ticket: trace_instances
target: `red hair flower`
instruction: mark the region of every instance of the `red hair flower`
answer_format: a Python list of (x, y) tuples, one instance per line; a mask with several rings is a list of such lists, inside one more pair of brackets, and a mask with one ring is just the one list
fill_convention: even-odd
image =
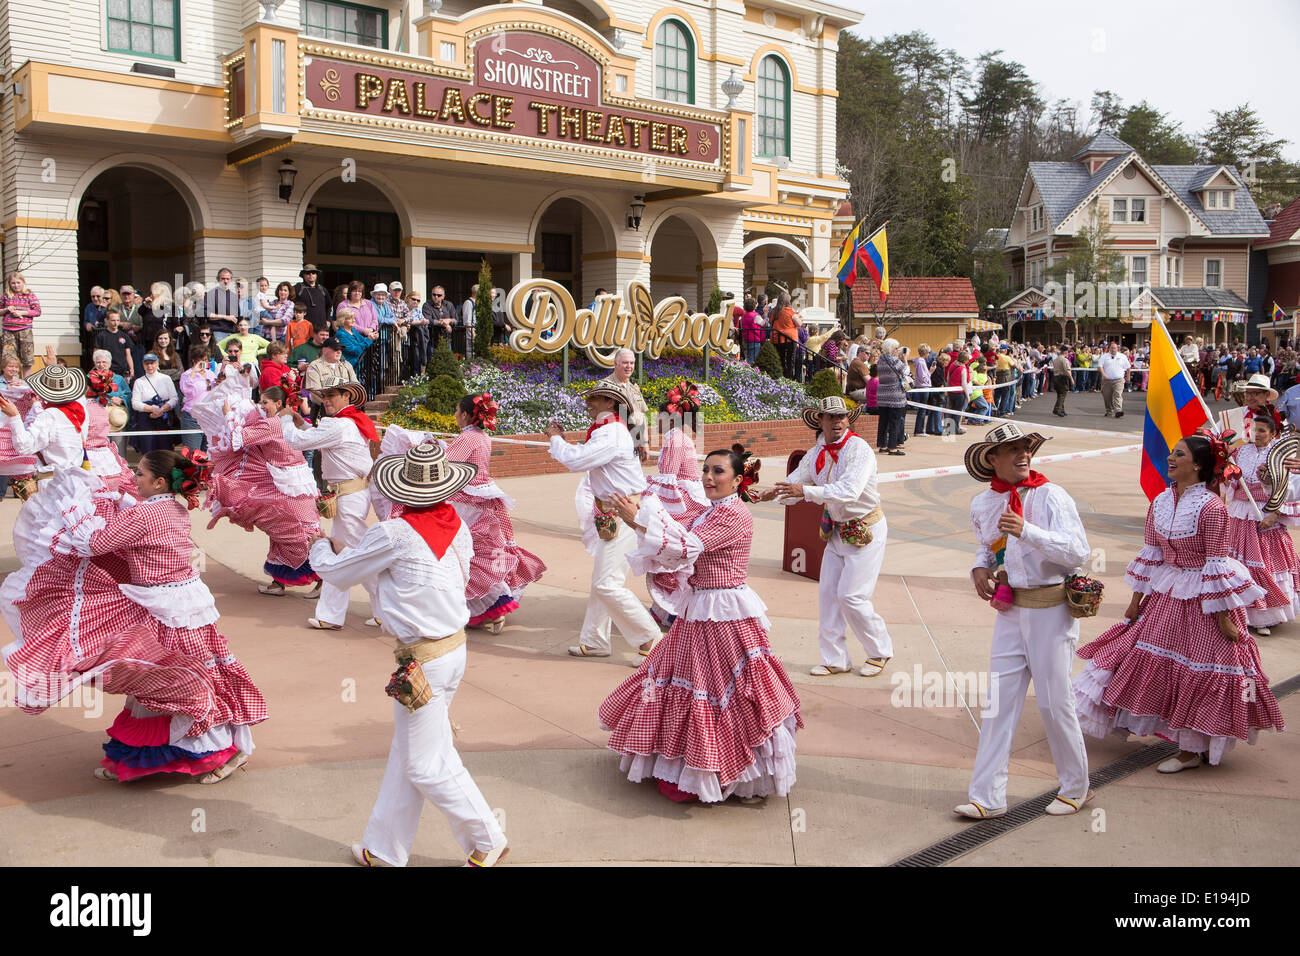
[(497, 427), (497, 417), (499, 406), (492, 398), (490, 392), (485, 392), (475, 397), (473, 401), (474, 408), (471, 418), (471, 423), (486, 431), (494, 431)]
[(184, 496), (190, 510), (198, 508), (198, 493), (210, 487), (211, 462), (203, 451), (184, 447), (179, 452), (186, 462), (183, 466), (173, 467), (170, 484), (172, 492)]
[(87, 377), (88, 385), (85, 398), (94, 400), (105, 406), (109, 404), (111, 396), (117, 392), (117, 388), (112, 371), (104, 371), (92, 370)]
[(1208, 429), (1201, 429), (1197, 433), (1209, 441), (1214, 458), (1213, 476), (1207, 484), (1211, 491), (1218, 491), (1219, 487), (1226, 482), (1240, 479), (1242, 475), (1241, 469), (1231, 461), (1230, 445), (1236, 438), (1235, 432), (1227, 431), (1217, 435)]
[(761, 463), (760, 459), (753, 457), (752, 452), (747, 451), (741, 443), (734, 443), (731, 450), (742, 460), (742, 473), (740, 485), (737, 492), (742, 501), (750, 503), (754, 500), (748, 493), (748, 489), (758, 481)]
[(667, 394), (666, 411), (672, 414), (679, 415), (698, 412), (700, 408), (699, 393), (698, 388), (686, 379), (682, 379), (679, 384), (670, 389)]

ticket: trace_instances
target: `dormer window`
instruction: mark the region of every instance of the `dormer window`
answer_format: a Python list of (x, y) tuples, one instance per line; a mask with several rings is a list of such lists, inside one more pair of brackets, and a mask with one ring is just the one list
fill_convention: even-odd
[(1041, 204), (1032, 207), (1030, 211), (1031, 219), (1031, 232), (1037, 232), (1044, 228), (1045, 224), (1045, 215), (1044, 208)]
[(1230, 210), (1235, 208), (1235, 194), (1234, 190), (1218, 189), (1207, 189), (1203, 193), (1205, 208), (1209, 210)]

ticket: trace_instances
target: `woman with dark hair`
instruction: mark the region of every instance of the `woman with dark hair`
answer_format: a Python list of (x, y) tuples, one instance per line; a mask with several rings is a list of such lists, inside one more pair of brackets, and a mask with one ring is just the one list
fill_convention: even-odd
[(173, 383), (177, 383), (185, 367), (180, 356), (175, 347), (170, 333), (165, 329), (159, 332), (147, 350), (158, 357), (160, 372), (172, 379)]
[(471, 533), (475, 553), (469, 567), (466, 595), (470, 616), (467, 627), (484, 628), (494, 635), (502, 631), (505, 617), (517, 610), (525, 588), (540, 578), (547, 568), (541, 559), (517, 544), (510, 515), (515, 502), (499, 488), (490, 476), (491, 440), (488, 433), (496, 428), (498, 407), (490, 393), (463, 396), (453, 413), (460, 433), (448, 443), (446, 450), (448, 460), (471, 464), (478, 468), (475, 477), (448, 500)]
[(1171, 485), (1151, 503), (1146, 517), (1145, 546), (1128, 567), (1124, 581), (1134, 590), (1124, 620), (1078, 651), (1090, 664), (1073, 682), (1082, 730), (1092, 736), (1155, 734), (1178, 745), (1180, 752), (1157, 766), (1159, 773), (1174, 773), (1208, 762), (1216, 766), (1238, 739), (1253, 744), (1259, 729), (1283, 730), (1283, 720), (1260, 663), (1257, 646), (1247, 630), (1246, 609), (1264, 595), (1242, 563), (1229, 555), (1229, 516), (1218, 492), (1230, 454), (1222, 441), (1195, 434), (1177, 442), (1167, 461)]
[[(95, 777), (104, 780), (126, 781), (155, 773), (174, 772), (198, 777), (200, 783), (218, 783), (245, 763), (253, 749), (251, 726), (267, 718), (263, 697), (214, 625), (220, 619), (211, 594), (190, 562), (194, 548), (188, 509), (195, 508), (206, 481), (204, 460), (162, 449), (143, 454), (138, 466), (136, 505), (103, 509), (100, 496), (86, 496), (63, 511), (52, 549), (82, 560), (73, 566), (51, 564), (49, 574), (38, 570), (20, 607), (25, 636), (43, 623), (66, 628), (67, 606), (96, 643), (110, 644), (145, 630), (164, 648), (196, 663), (206, 681), (189, 696), (202, 698), (205, 706), (159, 709), (131, 696), (109, 730), (110, 739)], [(113, 570), (119, 593), (86, 590), (88, 566)]]
[(710, 505), (685, 526), (668, 513), (654, 495), (643, 496), (640, 505), (621, 495), (613, 502), (620, 517), (637, 531), (637, 549), (628, 556), (634, 572), (654, 574), (654, 597), (678, 616), (669, 631), (632, 674), (598, 708), (601, 725), (612, 732), (607, 746), (622, 756), (620, 768), (634, 784), (649, 776), (659, 779), (659, 791), (674, 801), (720, 802), (733, 795), (752, 803), (773, 794), (785, 796), (795, 783), (795, 733), (802, 725), (799, 699), (769, 643), (765, 604), (746, 584), (754, 521), (745, 504), (753, 477), (740, 454), (724, 449), (708, 453), (701, 480)]

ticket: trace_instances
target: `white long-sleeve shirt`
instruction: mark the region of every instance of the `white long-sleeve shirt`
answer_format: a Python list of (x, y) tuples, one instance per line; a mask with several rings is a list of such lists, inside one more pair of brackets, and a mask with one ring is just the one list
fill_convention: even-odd
[(14, 449), (20, 455), (30, 455), (41, 454), (48, 465), (55, 470), (62, 470), (81, 467), (84, 457), (85, 424), (81, 431), (74, 427), (68, 417), (56, 408), (50, 407), (40, 412), (29, 426), (24, 424), (20, 416), (4, 417), (11, 431)]
[(299, 451), (317, 449), (322, 452), (321, 474), (325, 481), (336, 483), (363, 477), (369, 474), (372, 464), (368, 443), (354, 423), (345, 418), (323, 417), (314, 427), (296, 428), (290, 415), (281, 417), (282, 433), (290, 446)]
[[(1075, 504), (1069, 494), (1057, 484), (1049, 483), (1022, 492), (1024, 525), (1021, 536), (1007, 535), (1005, 566), (1011, 588), (1032, 588), (1059, 584), (1067, 575), (1079, 571), (1088, 560), (1091, 553), (1084, 528)], [(996, 569), (996, 557), (991, 545), (1004, 534), (997, 529), (998, 519), (1008, 508), (1010, 492), (997, 493), (990, 488), (975, 497), (971, 504), (971, 515), (979, 546), (973, 568)]]
[(560, 435), (550, 438), (550, 454), (568, 469), (575, 472), (588, 472), (591, 489), (598, 498), (607, 499), (614, 494), (629, 496), (641, 493), (646, 487), (646, 478), (636, 454), (631, 434), (626, 427), (614, 420), (595, 430), (586, 442), (579, 444), (569, 444)]
[(819, 433), (817, 441), (806, 453), (786, 481), (804, 485), (804, 498), (782, 498), (781, 503), (791, 505), (803, 500), (826, 506), (833, 521), (840, 522), (866, 516), (880, 506), (880, 499), (877, 487), (878, 466), (874, 452), (865, 440), (854, 434), (837, 453), (838, 459), (833, 462), (828, 453), (820, 473), (815, 470), (817, 458), (825, 444), (824, 436)]
[(407, 644), (421, 637), (440, 639), (462, 630), (470, 617), (464, 593), (473, 551), (471, 534), (463, 522), (442, 558), (438, 560), (421, 536), (405, 521), (399, 518), (382, 521), (369, 527), (359, 543), (335, 555), (327, 540), (318, 540), (309, 553), (312, 569), (326, 582), (345, 590), (356, 584), (374, 579), (376, 606), (373, 611), (385, 631)]
[(132, 387), (132, 406), (136, 411), (146, 413), (158, 410), (159, 406), (147, 403), (156, 396), (162, 398), (166, 405), (177, 409), (179, 401), (175, 385), (169, 377), (158, 371), (150, 375), (143, 375), (135, 381)]

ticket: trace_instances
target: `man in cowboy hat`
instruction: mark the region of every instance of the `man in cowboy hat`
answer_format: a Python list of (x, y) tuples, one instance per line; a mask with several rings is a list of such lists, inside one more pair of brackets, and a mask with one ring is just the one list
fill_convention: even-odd
[[(1039, 434), (1022, 432), (1016, 424), (1006, 424), (988, 431), (986, 439), (967, 448), (964, 465), (975, 480), (992, 486), (972, 499), (971, 515), (980, 547), (970, 576), (980, 599), (1001, 601), (994, 626), (989, 670), (993, 677), (990, 699), (985, 707), (968, 802), (955, 808), (956, 814), (973, 819), (993, 818), (1006, 813), (1006, 788), (1011, 747), (1031, 678), (1060, 783), (1059, 794), (1046, 809), (1050, 815), (1075, 814), (1089, 797), (1087, 756), (1069, 677), (1080, 626), (1067, 609), (1064, 579), (1081, 568), (1090, 555), (1086, 534), (1072, 498), (1061, 488), (1030, 468), (1032, 457), (1046, 439)], [(1009, 596), (998, 588), (1003, 579), (1013, 592)]]
[(306, 264), (300, 272), (300, 282), (294, 287), (294, 299), (296, 303), (304, 303), (307, 308), (307, 317), (312, 323), (314, 329), (328, 328), (331, 317), (330, 292), (317, 284), (319, 271), (314, 264)]
[(883, 618), (875, 611), (871, 600), (884, 557), (887, 528), (877, 488), (877, 460), (868, 443), (851, 430), (861, 407), (850, 412), (843, 396), (829, 396), (803, 413), (804, 423), (818, 433), (817, 440), (790, 475), (761, 496), (761, 501), (781, 497), (787, 506), (806, 500), (822, 506), (822, 538), (827, 542), (821, 565), (819, 588), (819, 642), (822, 661), (809, 672), (816, 677), (848, 672), (852, 667), (845, 635), (846, 625), (853, 630), (869, 656), (857, 673), (869, 677), (881, 673), (893, 655), (892, 641)]
[(1272, 387), (1268, 375), (1261, 373), (1255, 373), (1244, 383), (1245, 419), (1245, 434), (1250, 435), (1254, 417), (1256, 413), (1268, 415), (1268, 406), (1277, 400), (1278, 392)]
[(644, 656), (648, 654), (660, 632), (652, 616), (625, 584), (630, 567), (626, 557), (636, 544), (636, 534), (625, 524), (618, 521), (609, 503), (616, 494), (636, 500), (647, 485), (626, 422), (626, 394), (615, 385), (600, 381), (584, 394), (592, 422), (585, 443), (574, 445), (565, 441), (560, 426), (553, 421), (544, 432), (550, 437), (550, 454), (572, 472), (587, 471), (579, 492), (577, 505), (584, 546), (594, 559), (588, 606), (577, 645), (568, 648), (569, 655), (581, 657), (609, 657), (611, 652), (610, 627), (616, 624), (624, 638)]
[(423, 441), (403, 454), (382, 457), (373, 468), (373, 484), (385, 498), (405, 507), (401, 516), (377, 522), (350, 546), (318, 536), (311, 548), (312, 566), (328, 585), (344, 593), (356, 583), (373, 582), (375, 609), (385, 631), (398, 639), (396, 654), (399, 670), (391, 683), (395, 729), (383, 781), (361, 843), (351, 845), (354, 860), (364, 866), (406, 866), (425, 799), (444, 813), (471, 866), (493, 866), (506, 855), (507, 838), (455, 749), (448, 709), (466, 668), (465, 627), (470, 615), (464, 596), (473, 547), (469, 530), (446, 500), (469, 483), (478, 470), (475, 465), (451, 461), (439, 445)]
[[(354, 382), (344, 382), (327, 386), (313, 393), (313, 399), (320, 402), (325, 413), (312, 428), (295, 408), (287, 407), (281, 410), (281, 426), (286, 442), (299, 451), (318, 450), (322, 475), (329, 490), (334, 493), (337, 510), (331, 529), (332, 538), (343, 546), (354, 546), (365, 534), (370, 505), (368, 478), (372, 466), (371, 443), (379, 441), (374, 423), (361, 411), (368, 399), (364, 387)], [(336, 630), (343, 626), (348, 608), (348, 591), (326, 583), (321, 588), (315, 615), (307, 621), (312, 628)], [(374, 581), (366, 580), (365, 585), (370, 597), (373, 616), (365, 623), (378, 626)]]
[(41, 455), (46, 465), (56, 471), (81, 468), (84, 457), (84, 441), (87, 436), (85, 407), (83, 401), (87, 387), (87, 377), (80, 369), (61, 365), (48, 365), (25, 380), (45, 407), (27, 426), (15, 405), (6, 398), (0, 398), (0, 412), (11, 431), (14, 450), (19, 455)]

